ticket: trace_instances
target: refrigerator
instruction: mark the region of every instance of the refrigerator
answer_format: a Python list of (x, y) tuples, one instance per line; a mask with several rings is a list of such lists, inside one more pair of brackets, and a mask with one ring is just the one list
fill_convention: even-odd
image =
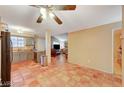
[(3, 25), (4, 24), (0, 23), (0, 86), (4, 87), (8, 87), (11, 86), (11, 69), (12, 55), (12, 44), (10, 38), (10, 32), (8, 32), (8, 30), (2, 27), (1, 24)]

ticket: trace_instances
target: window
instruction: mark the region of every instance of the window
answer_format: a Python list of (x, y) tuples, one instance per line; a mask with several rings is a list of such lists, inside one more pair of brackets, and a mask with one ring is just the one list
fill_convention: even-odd
[(23, 37), (12, 36), (11, 39), (13, 46), (14, 47), (24, 47), (25, 46), (25, 42)]
[(24, 38), (20, 37), (17, 38), (18, 42), (17, 40), (18, 44), (18, 47), (24, 47)]
[(12, 36), (11, 39), (13, 46), (13, 47), (17, 47), (17, 37)]

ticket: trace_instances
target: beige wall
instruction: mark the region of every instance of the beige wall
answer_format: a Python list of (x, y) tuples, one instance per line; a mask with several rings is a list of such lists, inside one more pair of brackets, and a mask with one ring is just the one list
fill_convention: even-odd
[(45, 51), (45, 39), (41, 38), (35, 38), (36, 43), (36, 47), (37, 51)]
[(76, 32), (69, 33), (68, 38), (68, 61), (71, 63), (80, 64), (80, 65), (92, 68), (103, 71), (111, 73), (113, 72), (112, 66), (113, 68), (112, 57), (112, 30), (121, 27), (121, 22), (116, 22), (118, 23), (115, 23), (99, 26)]

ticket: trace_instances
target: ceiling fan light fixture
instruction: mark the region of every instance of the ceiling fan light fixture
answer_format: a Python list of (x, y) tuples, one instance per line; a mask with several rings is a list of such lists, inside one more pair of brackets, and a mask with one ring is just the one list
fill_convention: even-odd
[(44, 8), (40, 8), (40, 12), (42, 15), (43, 19), (46, 19), (47, 17), (47, 10)]
[(51, 12), (50, 11), (49, 15), (52, 19), (53, 18), (56, 16)]

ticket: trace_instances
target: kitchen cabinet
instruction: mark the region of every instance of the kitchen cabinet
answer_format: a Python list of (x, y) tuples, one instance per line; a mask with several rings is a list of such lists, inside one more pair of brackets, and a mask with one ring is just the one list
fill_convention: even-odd
[(14, 51), (13, 54), (13, 62), (11, 63), (15, 63), (28, 60), (33, 60), (34, 59), (33, 52), (34, 51)]
[(41, 56), (47, 57), (45, 56), (45, 52), (43, 51), (35, 51), (34, 54), (34, 61), (38, 63), (42, 62), (41, 61)]
[(34, 60), (34, 52), (27, 52), (27, 59), (30, 60)]

